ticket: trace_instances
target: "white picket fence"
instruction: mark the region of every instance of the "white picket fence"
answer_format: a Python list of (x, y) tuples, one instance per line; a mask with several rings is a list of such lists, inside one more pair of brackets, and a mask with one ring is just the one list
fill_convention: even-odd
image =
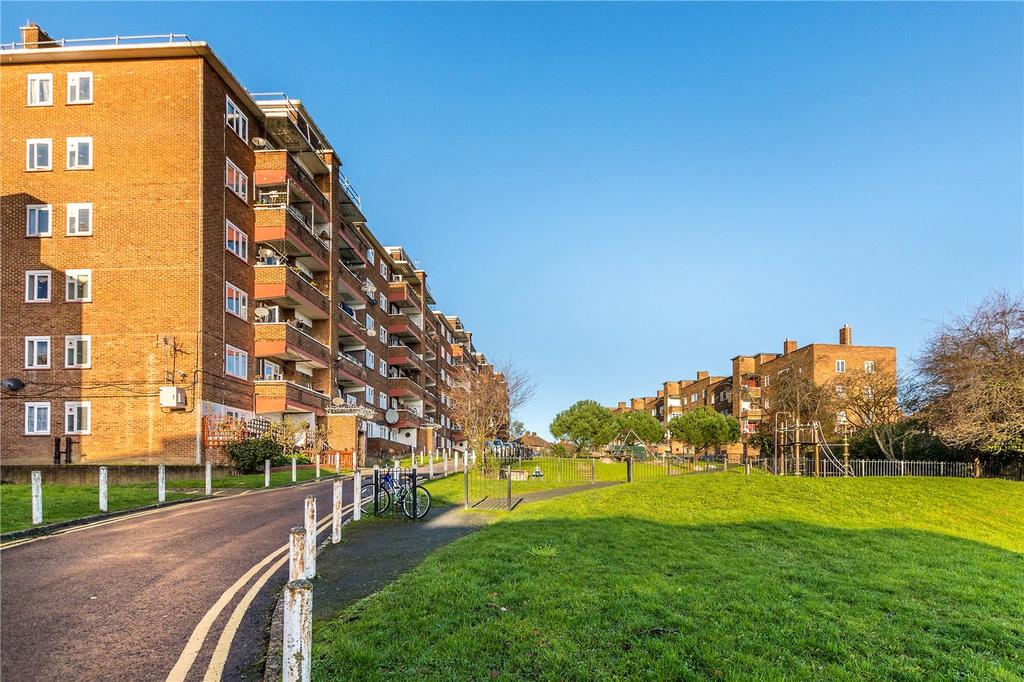
[[(907, 476), (952, 477), (970, 478), (976, 476), (975, 465), (970, 462), (944, 462), (889, 460), (849, 460), (849, 470), (844, 472), (842, 462), (831, 462), (824, 458), (819, 461), (816, 471), (814, 458), (804, 458), (801, 462), (799, 476), (813, 476), (817, 475), (830, 477), (843, 476), (865, 477), (872, 476)], [(762, 458), (750, 461), (752, 465), (771, 473), (775, 473), (773, 458)], [(794, 460), (788, 459), (785, 464), (784, 475), (797, 475)]]

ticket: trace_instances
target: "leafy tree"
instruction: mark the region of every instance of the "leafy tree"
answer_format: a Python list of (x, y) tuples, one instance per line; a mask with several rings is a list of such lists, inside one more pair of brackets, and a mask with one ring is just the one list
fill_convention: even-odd
[(690, 445), (696, 449), (701, 449), (706, 453), (709, 448), (737, 442), (740, 436), (740, 430), (738, 421), (707, 407), (701, 407), (674, 417), (669, 423), (669, 430), (673, 438)]
[(574, 445), (576, 455), (588, 453), (595, 447), (605, 444), (614, 437), (611, 411), (592, 400), (580, 400), (567, 409), (558, 413), (550, 425), (550, 431), (556, 439), (569, 441)]
[(624, 445), (629, 446), (636, 444), (637, 439), (644, 444), (660, 443), (664, 439), (665, 431), (663, 426), (650, 412), (642, 411), (629, 411), (615, 414), (611, 420), (611, 429), (615, 433), (605, 443), (609, 442), (613, 439), (622, 436), (624, 440)]
[(510, 424), (508, 430), (509, 438), (513, 440), (518, 438), (524, 435), (526, 431), (524, 423), (520, 420), (513, 420)]

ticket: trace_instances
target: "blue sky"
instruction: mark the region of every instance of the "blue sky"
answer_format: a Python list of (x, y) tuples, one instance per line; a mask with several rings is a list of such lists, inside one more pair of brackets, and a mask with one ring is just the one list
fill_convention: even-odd
[(938, 320), (969, 307), (994, 287), (1020, 289), (1024, 280), (1024, 120), (1023, 4), (131, 4), (46, 4), (7, 2), (2, 25), (4, 41), (17, 40), (17, 26), (28, 17), (58, 37), (180, 32), (208, 42), (250, 91), (284, 91), (304, 101), (341, 155), (374, 229), (385, 243), (402, 243), (428, 272), (442, 311), (460, 314), (493, 360), (510, 358), (534, 374), (539, 396), (518, 415), (544, 435), (553, 413), (582, 397), (613, 403), (705, 369), (722, 374), (735, 354), (780, 350), (783, 338), (833, 342), (842, 323), (853, 325), (855, 342), (897, 346), (904, 366)]

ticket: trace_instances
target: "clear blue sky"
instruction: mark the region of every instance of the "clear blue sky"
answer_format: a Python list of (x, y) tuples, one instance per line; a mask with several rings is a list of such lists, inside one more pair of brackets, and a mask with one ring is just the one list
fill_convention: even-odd
[(967, 308), (995, 287), (1020, 289), (1024, 276), (1023, 4), (63, 4), (4, 3), (3, 41), (17, 40), (17, 26), (28, 17), (59, 37), (178, 32), (207, 41), (251, 91), (285, 91), (304, 100), (341, 155), (381, 241), (404, 244), (429, 273), (442, 310), (462, 316), (490, 358), (511, 358), (534, 374), (539, 396), (520, 414), (529, 428), (545, 434), (552, 414), (581, 397), (612, 403), (704, 369), (725, 373), (734, 354), (780, 349), (784, 337), (833, 342), (842, 323), (852, 324), (856, 342), (898, 346), (903, 365), (939, 319)]

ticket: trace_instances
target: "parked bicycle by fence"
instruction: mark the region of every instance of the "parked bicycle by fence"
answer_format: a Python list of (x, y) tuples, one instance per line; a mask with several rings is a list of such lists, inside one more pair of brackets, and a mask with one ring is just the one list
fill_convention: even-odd
[(430, 510), (432, 499), (428, 490), (419, 483), (420, 475), (415, 467), (403, 469), (397, 467), (386, 469), (374, 467), (373, 478), (362, 486), (360, 492), (360, 506), (363, 513), (377, 516), (386, 513), (389, 509), (400, 510), (408, 519), (417, 520), (424, 518)]

